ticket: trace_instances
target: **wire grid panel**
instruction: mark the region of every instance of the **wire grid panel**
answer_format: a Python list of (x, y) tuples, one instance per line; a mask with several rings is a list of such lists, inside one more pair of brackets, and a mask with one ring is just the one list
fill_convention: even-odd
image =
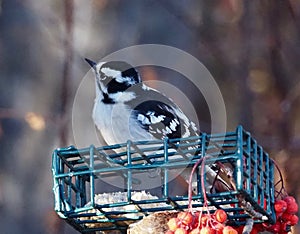
[[(203, 134), (198, 137), (156, 141), (127, 142), (122, 144), (97, 148), (93, 146), (77, 150), (75, 147), (61, 148), (54, 151), (52, 165), (54, 184), (55, 211), (76, 229), (83, 233), (105, 230), (126, 230), (128, 225), (141, 219), (152, 212), (174, 210), (183, 210), (188, 208), (188, 200), (187, 191), (183, 194), (172, 194), (172, 186), (179, 186), (169, 182), (172, 174), (177, 171), (193, 167), (201, 157), (208, 156), (205, 163), (212, 168), (219, 164), (224, 165), (232, 169), (232, 180), (236, 186), (234, 190), (221, 191), (217, 189), (213, 189), (207, 192), (209, 211), (213, 212), (216, 208), (222, 208), (227, 212), (230, 222), (234, 225), (242, 225), (250, 216), (241, 204), (241, 199), (252, 209), (268, 218), (268, 222), (274, 222), (274, 173), (273, 163), (269, 157), (251, 136), (240, 125), (235, 132), (209, 135)], [(149, 195), (141, 199), (136, 199), (136, 189), (142, 181), (138, 178), (154, 172), (159, 180), (157, 185), (160, 191), (153, 196)], [(97, 199), (99, 191), (107, 192), (107, 184), (100, 182), (104, 180), (110, 181), (111, 177), (120, 183), (118, 192), (111, 193), (113, 198), (103, 204)], [(196, 209), (203, 207), (203, 198), (199, 168), (196, 168), (195, 188), (192, 198), (192, 205)], [(209, 183), (208, 173), (204, 173), (204, 180), (205, 184)], [(255, 222), (264, 222), (259, 219), (255, 219)]]

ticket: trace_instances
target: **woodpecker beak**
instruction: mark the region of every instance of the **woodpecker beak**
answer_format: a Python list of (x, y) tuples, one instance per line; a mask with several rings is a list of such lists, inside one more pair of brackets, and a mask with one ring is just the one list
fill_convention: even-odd
[(95, 70), (97, 64), (91, 60), (87, 58), (85, 58), (86, 62)]

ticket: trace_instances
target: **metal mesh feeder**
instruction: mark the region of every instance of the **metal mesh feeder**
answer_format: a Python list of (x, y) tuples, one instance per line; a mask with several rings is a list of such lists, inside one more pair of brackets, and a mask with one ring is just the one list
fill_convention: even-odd
[[(174, 194), (170, 179), (176, 170), (193, 167), (199, 159), (206, 157), (205, 164), (211, 168), (217, 168), (219, 164), (225, 165), (231, 169), (235, 189), (223, 191), (219, 190), (209, 183), (209, 173), (203, 174), (205, 183), (212, 188), (207, 194), (209, 213), (220, 208), (227, 212), (229, 221), (232, 225), (244, 225), (248, 217), (253, 218), (255, 223), (267, 222), (271, 223), (275, 222), (274, 203), (274, 167), (273, 162), (268, 155), (250, 134), (240, 126), (235, 131), (222, 134), (202, 134), (198, 137), (175, 139), (167, 139), (154, 141), (128, 142), (123, 144), (99, 147), (91, 146), (87, 148), (79, 149), (72, 147), (56, 149), (53, 153), (52, 168), (54, 184), (53, 189), (55, 201), (55, 210), (60, 217), (64, 219), (77, 230), (83, 233), (92, 233), (96, 231), (119, 230), (125, 232), (129, 224), (136, 222), (146, 216), (155, 212), (184, 210), (188, 208), (189, 199), (187, 194)], [(138, 189), (145, 175), (149, 175), (156, 172), (156, 177), (159, 178), (159, 193), (151, 194)], [(193, 185), (195, 189), (192, 196), (192, 206), (196, 209), (203, 207), (203, 197), (201, 185), (201, 176), (197, 167)], [(115, 180), (121, 185), (118, 190), (109, 193), (107, 184), (101, 181)]]

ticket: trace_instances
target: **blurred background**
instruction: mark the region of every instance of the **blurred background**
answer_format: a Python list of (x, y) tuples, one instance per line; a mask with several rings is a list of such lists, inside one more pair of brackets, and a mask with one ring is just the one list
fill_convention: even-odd
[[(300, 201), (300, 65), (300, 0), (256, 1), (221, 0), (178, 1), (166, 0), (159, 1), (83, 0), (45, 0), (41, 1), (29, 0), (0, 0), (0, 166), (0, 225), (2, 234), (19, 233), (77, 233), (72, 228), (59, 220), (53, 210), (51, 162), (51, 153), (56, 148), (74, 144), (71, 127), (72, 106), (76, 90), (89, 67), (82, 59), (86, 57), (97, 60), (117, 50), (137, 44), (152, 43), (168, 45), (181, 49), (194, 56), (206, 66), (215, 79), (219, 86), (226, 104), (228, 131), (233, 131), (238, 124), (242, 124), (270, 154), (279, 163), (286, 179), (286, 190)], [(197, 95), (193, 96), (188, 90), (184, 90), (195, 107), (203, 130), (209, 131), (210, 117), (205, 104), (197, 103)], [(168, 78), (168, 72), (146, 67), (142, 72), (146, 79), (160, 79), (161, 75)], [(176, 80), (176, 86), (182, 87), (180, 80)]]

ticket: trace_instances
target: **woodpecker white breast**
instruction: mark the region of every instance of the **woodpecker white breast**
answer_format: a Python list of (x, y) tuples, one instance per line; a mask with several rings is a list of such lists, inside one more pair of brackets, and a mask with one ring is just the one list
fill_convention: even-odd
[(114, 61), (97, 64), (89, 59), (85, 59), (93, 68), (96, 78), (96, 95), (93, 112), (93, 118), (96, 125), (107, 144), (116, 144), (125, 142), (129, 139), (134, 141), (145, 140), (161, 139), (165, 137), (171, 138), (177, 138), (193, 136), (198, 136), (197, 129), (194, 123), (190, 121), (175, 103), (160, 92), (143, 84), (138, 71), (126, 62), (118, 61)]

